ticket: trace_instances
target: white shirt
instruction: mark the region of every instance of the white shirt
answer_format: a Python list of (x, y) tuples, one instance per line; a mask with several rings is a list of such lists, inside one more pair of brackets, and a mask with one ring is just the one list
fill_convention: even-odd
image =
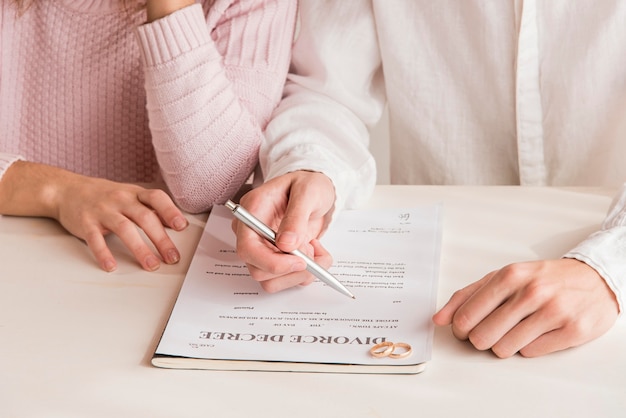
[[(269, 125), (261, 152), (261, 162), (266, 180), (299, 168), (320, 171), (331, 177), (337, 190), (337, 208), (358, 206), (370, 197), (376, 181), (375, 163), (369, 151), (369, 130), (378, 122), (386, 103), (389, 109), (390, 139), (390, 179), (393, 184), (478, 184), (576, 186), (620, 186), (626, 179), (626, 2), (619, 0), (587, 1), (565, 0), (475, 0), (453, 1), (406, 0), (338, 1), (304, 0), (300, 2), (301, 21), (284, 98)], [(597, 270), (616, 294), (622, 312), (626, 304), (626, 187), (600, 230), (564, 256), (582, 260)]]

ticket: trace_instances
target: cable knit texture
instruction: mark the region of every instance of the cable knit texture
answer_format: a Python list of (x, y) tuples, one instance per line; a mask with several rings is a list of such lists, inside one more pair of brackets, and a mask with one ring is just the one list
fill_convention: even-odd
[(0, 178), (12, 162), (20, 158), (64, 168), (82, 174), (124, 182), (156, 182), (162, 176), (176, 201), (183, 209), (193, 212), (205, 211), (215, 203), (222, 203), (236, 192), (253, 171), (263, 130), (281, 96), (291, 48), (297, 2), (289, 0), (216, 0), (190, 6), (149, 24), (145, 24), (145, 10), (128, 0), (49, 0), (34, 2), (21, 17), (9, 3), (3, 1), (0, 20)]

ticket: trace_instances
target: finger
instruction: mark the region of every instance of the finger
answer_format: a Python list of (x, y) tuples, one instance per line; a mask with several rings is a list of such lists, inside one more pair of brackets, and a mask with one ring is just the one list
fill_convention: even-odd
[(148, 271), (156, 271), (160, 266), (160, 260), (151, 250), (139, 233), (135, 223), (123, 215), (117, 215), (113, 221), (112, 219), (110, 224), (103, 225), (120, 238), (123, 243), (131, 252), (142, 267)]
[[(547, 318), (539, 313), (535, 313), (517, 323), (491, 347), (492, 351), (500, 358), (507, 358), (523, 350), (530, 354), (541, 355), (553, 351), (566, 348), (563, 344), (565, 340), (559, 341), (555, 341), (550, 336), (559, 335), (557, 326), (553, 324), (550, 318)], [(554, 346), (549, 349), (549, 345)]]
[(279, 250), (277, 248), (241, 222), (237, 222), (235, 225), (237, 237), (237, 253), (240, 259), (247, 264), (251, 275), (256, 280), (261, 282), (291, 273), (304, 271), (306, 267), (305, 261), (296, 256), (285, 254)]
[(492, 349), (500, 357), (508, 357), (514, 354), (522, 347), (550, 328), (552, 323), (552, 317), (539, 322), (532, 320), (539, 315), (533, 314), (538, 308), (532, 300), (525, 300), (513, 297), (482, 319), (468, 334), (468, 338), (474, 347), (480, 350)]
[(313, 239), (307, 247), (310, 248), (310, 252), (307, 252), (307, 255), (314, 258), (315, 262), (327, 270), (332, 264), (333, 260), (331, 254), (323, 246), (319, 240)]
[[(511, 290), (506, 293), (512, 293), (503, 303), (487, 315), (474, 327), (469, 331), (468, 338), (477, 349), (484, 350), (494, 347), (500, 341), (500, 350), (502, 356), (510, 356), (545, 331), (554, 328), (559, 315), (557, 310), (551, 315), (540, 315), (546, 309), (540, 310), (544, 300), (534, 286), (514, 286), (506, 285), (506, 280), (498, 273), (494, 280), (502, 279), (500, 283), (491, 283), (491, 285), (498, 285), (503, 284)], [(519, 279), (511, 279), (511, 283), (515, 282), (522, 283)], [(485, 290), (492, 292), (491, 288)], [(540, 321), (536, 320), (544, 316)]]
[(509, 298), (515, 290), (514, 284), (516, 277), (510, 275), (507, 268), (503, 268), (493, 273), (491, 273), (481, 280), (483, 285), (477, 288), (455, 312), (452, 321), (452, 331), (455, 336), (460, 339), (468, 339), (471, 331), (482, 321), (493, 312)]
[[(272, 271), (271, 267), (263, 266), (259, 268), (256, 266), (248, 264), (248, 268), (252, 277), (256, 280), (260, 282), (263, 289), (269, 293), (274, 293), (292, 287), (300, 285), (305, 286), (314, 282), (317, 278), (306, 270), (306, 265), (299, 257), (293, 256), (298, 259), (298, 271), (290, 271), (286, 273), (279, 271)], [(309, 257), (314, 259), (317, 263), (326, 268), (332, 264), (332, 258), (330, 255), (317, 240), (313, 240), (312, 245), (303, 246), (302, 251)], [(273, 252), (275, 254), (279, 254), (277, 261), (279, 262), (285, 259), (285, 254)], [(299, 264), (301, 260), (303, 265)]]
[(300, 247), (305, 240), (307, 233), (308, 224), (310, 217), (310, 212), (307, 207), (303, 206), (301, 202), (293, 205), (294, 199), (291, 199), (277, 232), (276, 239), (276, 245), (282, 250), (286, 252), (290, 252)]
[[(263, 282), (288, 275), (292, 273), (298, 273), (306, 271), (306, 264), (301, 258), (283, 253), (269, 252), (273, 256), (266, 258), (262, 258), (263, 261), (258, 263), (258, 265), (246, 263), (250, 274), (253, 279), (259, 282)], [(285, 263), (285, 260), (293, 260), (293, 264)]]
[[(290, 252), (299, 248), (305, 242), (313, 213), (318, 213), (325, 214), (330, 208), (324, 207), (324, 199), (316, 193), (311, 188), (307, 188), (306, 183), (295, 183), (290, 190), (289, 200), (283, 217), (278, 228), (276, 242), (278, 247), (285, 252)], [(321, 231), (313, 231), (314, 237), (317, 237)], [(323, 220), (317, 219), (318, 224)]]
[(169, 236), (155, 212), (142, 205), (137, 205), (126, 210), (125, 215), (139, 226), (154, 245), (165, 262), (169, 264), (177, 263), (180, 259), (180, 254), (175, 245)]
[[(260, 268), (250, 264), (247, 265), (251, 275), (255, 280), (259, 281), (263, 289), (269, 293), (275, 293), (299, 285), (306, 285), (312, 283), (316, 278), (306, 270), (307, 265), (302, 258), (283, 253), (272, 245), (271, 252), (272, 258), (261, 258), (264, 262), (260, 263)], [(295, 264), (285, 264), (281, 267), (286, 260), (295, 262)]]
[(103, 235), (98, 229), (93, 229), (85, 234), (85, 241), (93, 254), (97, 262), (104, 271), (111, 272), (117, 269), (117, 263), (107, 245)]
[[(236, 236), (237, 250), (239, 257), (244, 261), (253, 265), (259, 264), (256, 260), (262, 261), (267, 257), (273, 257), (277, 253), (281, 254), (281, 251), (273, 244), (269, 242), (255, 231), (234, 217), (231, 223), (231, 227)], [(278, 216), (274, 207), (270, 204), (264, 204), (264, 200), (257, 198), (259, 190), (254, 190), (242, 197), (240, 204), (251, 214), (267, 225), (275, 231), (275, 225), (279, 223)]]
[(261, 285), (264, 290), (269, 293), (274, 293), (285, 290), (289, 288), (301, 285), (305, 286), (315, 281), (315, 277), (311, 275), (308, 271), (301, 271), (276, 277), (260, 282)]
[[(314, 239), (309, 244), (305, 246), (304, 250), (305, 254), (311, 258), (319, 265), (325, 269), (329, 269), (332, 264), (333, 259), (329, 252), (324, 248), (319, 240)], [(308, 274), (308, 279), (300, 284), (302, 286), (307, 286), (317, 280), (317, 277), (312, 274)]]
[(521, 355), (525, 357), (536, 357), (577, 346), (581, 345), (603, 334), (607, 330), (604, 328), (599, 328), (594, 332), (582, 331), (575, 323), (571, 323), (565, 326), (556, 328), (545, 332), (528, 342), (528, 344), (521, 343), (522, 347), (518, 350)]
[(454, 316), (458, 310), (463, 304), (495, 274), (495, 271), (485, 276), (481, 279), (455, 292), (444, 306), (433, 316), (433, 320), (436, 325), (449, 325), (452, 323)]
[(543, 334), (525, 346), (518, 350), (521, 355), (525, 357), (537, 357), (554, 352), (563, 350), (572, 347), (572, 344), (567, 344), (567, 331), (563, 329), (557, 329)]
[(519, 351), (524, 357), (534, 357), (565, 349), (585, 343), (603, 334), (612, 324), (612, 320), (604, 321), (604, 316), (598, 317), (588, 314), (575, 313), (570, 309), (563, 309), (557, 301), (544, 306), (523, 320), (494, 345), (492, 350), (500, 357), (510, 356)]
[(171, 228), (178, 231), (184, 230), (188, 225), (188, 221), (182, 213), (176, 206), (168, 195), (164, 191), (156, 189), (141, 190), (137, 195), (139, 201), (143, 204), (153, 209), (162, 221), (162, 223)]

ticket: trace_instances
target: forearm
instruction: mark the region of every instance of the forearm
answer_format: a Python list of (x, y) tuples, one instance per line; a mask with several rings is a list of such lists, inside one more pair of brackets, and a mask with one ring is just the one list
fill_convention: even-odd
[[(154, 148), (165, 180), (176, 202), (188, 212), (197, 212), (206, 210), (216, 203), (222, 203), (239, 189), (257, 164), (258, 148), (263, 137), (263, 129), (280, 98), (288, 66), (296, 7), (294, 1), (234, 2), (227, 10), (211, 11), (207, 22), (199, 5), (182, 10), (152, 25), (143, 25), (138, 31), (145, 67), (147, 105)], [(220, 26), (229, 27), (228, 31), (221, 30)]]
[(264, 141), (260, 150), (260, 162), (266, 181), (290, 172), (301, 170), (313, 171), (324, 173), (333, 183), (336, 193), (335, 207), (338, 211), (344, 208), (356, 208), (365, 203), (371, 196), (376, 180), (376, 164), (367, 146), (369, 133), (360, 120), (346, 108), (329, 98), (298, 86), (299, 92), (295, 95), (284, 99), (267, 128)]
[(17, 161), (8, 168), (0, 182), (0, 214), (20, 216), (39, 216), (57, 218), (58, 214), (58, 208), (57, 204), (59, 192), (59, 184), (69, 181), (73, 174), (58, 168), (26, 161)]
[(180, 9), (195, 3), (195, 0), (148, 0), (146, 5), (148, 22), (153, 22), (153, 21), (164, 17)]
[[(380, 72), (382, 68), (372, 13), (367, 7), (357, 6), (352, 2), (301, 2), (301, 27), (299, 37), (293, 48), (292, 64), (283, 99), (267, 128), (260, 154), (261, 165), (267, 180), (295, 170), (304, 169), (322, 172), (332, 180), (337, 192), (337, 208), (358, 206), (369, 198), (376, 180), (375, 163), (369, 149), (369, 128), (374, 126), (382, 115), (385, 103), (385, 90)], [(350, 20), (350, 25), (341, 24)]]
[[(172, 60), (177, 63), (168, 67), (177, 69), (176, 73), (168, 72), (167, 68), (155, 67), (148, 69), (146, 76), (146, 94), (152, 140), (163, 178), (177, 203), (188, 212), (199, 212), (207, 210), (215, 203), (222, 203), (236, 192), (250, 174), (257, 162), (258, 150), (262, 137), (262, 127), (242, 105), (229, 80), (221, 63), (221, 56), (212, 44), (209, 43)], [(180, 77), (179, 72), (187, 75)]]

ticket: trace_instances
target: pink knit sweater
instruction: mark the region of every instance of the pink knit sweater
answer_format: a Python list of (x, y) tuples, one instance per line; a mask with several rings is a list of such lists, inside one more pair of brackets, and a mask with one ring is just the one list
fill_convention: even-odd
[(123, 4), (133, 4), (133, 0), (37, 0), (19, 18), (9, 1), (3, 1), (0, 11), (0, 179), (11, 163), (21, 158), (64, 168), (78, 173), (124, 182), (158, 182), (162, 176), (176, 202), (190, 213), (204, 211), (232, 196), (249, 176), (255, 166), (263, 129), (280, 98), (289, 60), (296, 10), (296, 0), (206, 0), (150, 24), (145, 24), (145, 11), (138, 5), (132, 10), (125, 10)]

